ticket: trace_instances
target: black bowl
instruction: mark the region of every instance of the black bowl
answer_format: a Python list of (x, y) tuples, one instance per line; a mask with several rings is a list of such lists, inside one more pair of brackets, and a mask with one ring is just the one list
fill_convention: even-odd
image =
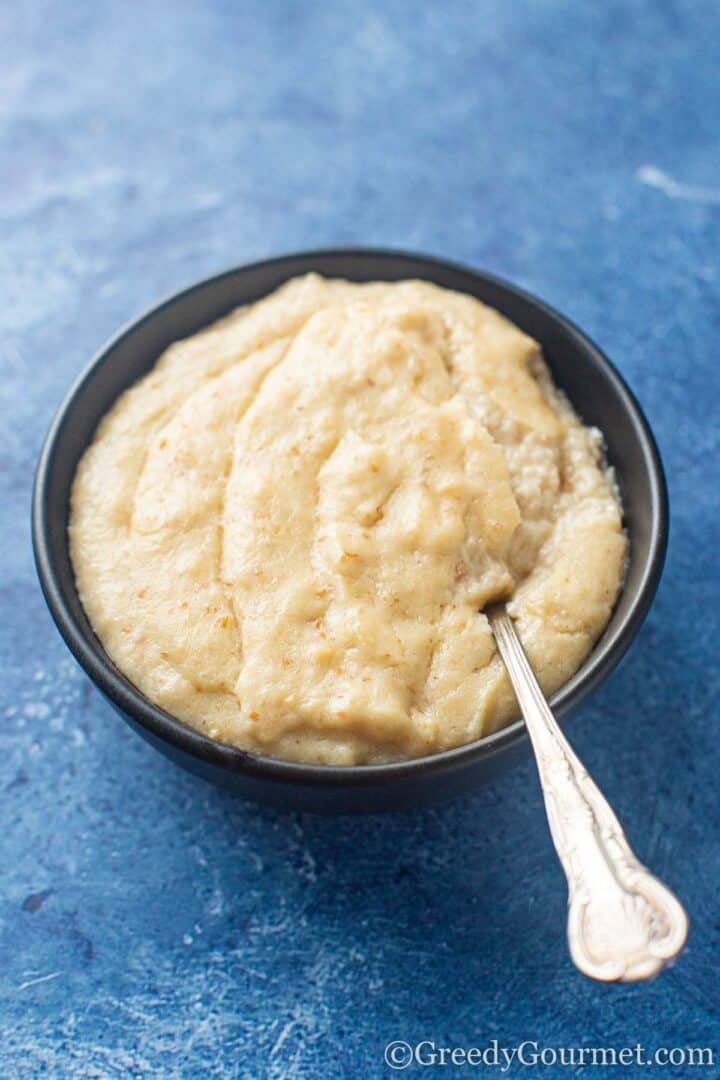
[(475, 787), (527, 754), (528, 744), (523, 724), (518, 720), (499, 732), (462, 747), (407, 762), (372, 766), (338, 767), (314, 766), (278, 761), (212, 742), (151, 703), (117, 669), (94, 634), (79, 600), (69, 556), (68, 533), (69, 496), (76, 465), (102, 417), (122, 391), (150, 369), (167, 345), (200, 329), (238, 305), (258, 300), (291, 277), (311, 271), (355, 281), (422, 279), (475, 296), (501, 312), (540, 343), (557, 384), (563, 388), (585, 422), (602, 429), (622, 495), (630, 541), (629, 561), (623, 590), (607, 628), (583, 666), (551, 699), (556, 715), (563, 717), (610, 673), (629, 646), (653, 600), (665, 556), (668, 514), (665, 479), (655, 442), (636, 400), (609, 361), (577, 328), (541, 301), (494, 277), (433, 258), (389, 251), (361, 249), (299, 253), (236, 269), (197, 284), (163, 302), (124, 329), (103, 347), (71, 388), (50, 429), (38, 464), (33, 503), (33, 542), (39, 578), (53, 618), (75, 658), (122, 716), (153, 745), (189, 770), (245, 796), (289, 808), (329, 812), (361, 812), (405, 808), (435, 801)]

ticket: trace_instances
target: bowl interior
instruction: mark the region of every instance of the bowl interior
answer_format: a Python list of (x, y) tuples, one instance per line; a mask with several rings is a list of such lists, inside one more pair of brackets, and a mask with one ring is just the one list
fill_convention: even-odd
[[(51, 428), (38, 466), (33, 515), (33, 536), (40, 579), (53, 616), (75, 656), (117, 706), (191, 752), (231, 768), (243, 768), (249, 755), (206, 739), (155, 707), (127, 681), (105, 654), (88, 621), (76, 591), (67, 538), (70, 490), (76, 466), (98, 423), (122, 391), (151, 368), (163, 350), (173, 342), (195, 332), (238, 305), (256, 301), (293, 276), (311, 271), (356, 281), (422, 279), (472, 295), (500, 311), (540, 343), (554, 377), (586, 424), (597, 426), (605, 435), (608, 460), (614, 467), (623, 502), (630, 549), (624, 587), (608, 626), (585, 663), (551, 700), (560, 716), (576, 705), (614, 667), (637, 630), (651, 602), (662, 567), (666, 543), (667, 507), (663, 473), (653, 438), (633, 396), (605, 357), (576, 327), (541, 302), (499, 279), (431, 258), (393, 252), (354, 250), (318, 252), (289, 256), (233, 270), (199, 284), (167, 300), (123, 330), (102, 349), (72, 387)], [(467, 747), (432, 757), (491, 751), (522, 736), (523, 726), (518, 722)], [(264, 759), (274, 771), (301, 769), (306, 773), (334, 773), (325, 766), (301, 766)], [(396, 765), (352, 767), (355, 773), (412, 768), (428, 758)]]

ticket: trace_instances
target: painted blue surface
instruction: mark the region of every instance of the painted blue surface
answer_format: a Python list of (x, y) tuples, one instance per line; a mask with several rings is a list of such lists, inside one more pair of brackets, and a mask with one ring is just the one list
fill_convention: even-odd
[[(432, 1039), (440, 1046), (514, 1045), (527, 1038), (548, 1046), (720, 1046), (718, 1007), (720, 849), (717, 546), (720, 161), (718, 154), (720, 8), (713, 2), (564, 3), (560, 0), (419, 4), (368, 0), (300, 5), (288, 2), (113, 4), (28, 0), (0, 10), (1, 290), (2, 623), (0, 1043), (1, 1077), (381, 1077), (387, 1041)], [(28, 502), (34, 463), (51, 414), (76, 371), (117, 325), (161, 295), (221, 268), (287, 250), (345, 243), (394, 245), (445, 255), (510, 277), (566, 312), (602, 344), (631, 383), (652, 421), (668, 468), (673, 517), (668, 566), (651, 616), (623, 666), (581, 712), (571, 730), (579, 749), (618, 809), (639, 852), (686, 900), (694, 925), (683, 960), (652, 985), (625, 988), (594, 986), (573, 972), (563, 941), (565, 894), (530, 763), (471, 796), (433, 810), (366, 820), (330, 820), (284, 814), (237, 801), (180, 772), (128, 731), (83, 677), (53, 629), (35, 581), (29, 545)], [(720, 1064), (709, 1070), (625, 1068), (616, 1075), (720, 1075)], [(561, 1075), (597, 1075), (602, 1069), (566, 1069)], [(500, 1075), (499, 1069), (464, 1069), (467, 1075)], [(535, 1074), (514, 1064), (506, 1076)]]

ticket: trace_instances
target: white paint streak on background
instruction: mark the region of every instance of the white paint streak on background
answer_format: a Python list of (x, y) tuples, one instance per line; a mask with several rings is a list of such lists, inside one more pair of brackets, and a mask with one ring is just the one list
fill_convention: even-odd
[(21, 991), (33, 986), (53, 980), (60, 976), (60, 972), (56, 971), (45, 975), (29, 979), (21, 983), (18, 988)]
[(648, 186), (658, 189), (670, 198), (705, 204), (720, 204), (720, 187), (710, 187), (687, 184), (677, 180), (655, 166), (647, 164), (640, 167), (635, 174), (638, 181)]

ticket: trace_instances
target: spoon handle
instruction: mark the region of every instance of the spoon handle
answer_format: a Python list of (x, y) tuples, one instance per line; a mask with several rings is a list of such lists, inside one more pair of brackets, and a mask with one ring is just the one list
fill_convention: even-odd
[(653, 977), (682, 950), (687, 935), (688, 923), (686, 913), (675, 896), (637, 860), (612, 809), (585, 769), (558, 726), (532, 670), (510, 617), (502, 606), (488, 612), (491, 629), (521, 709), (533, 745), (552, 837), (568, 882), (568, 942), (572, 960), (581, 972), (597, 980), (632, 982)]

